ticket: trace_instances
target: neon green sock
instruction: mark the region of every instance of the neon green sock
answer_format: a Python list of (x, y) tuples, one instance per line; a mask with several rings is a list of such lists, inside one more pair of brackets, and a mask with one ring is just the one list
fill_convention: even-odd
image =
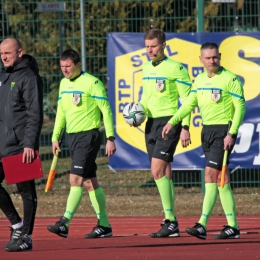
[(165, 215), (165, 218), (171, 220), (171, 221), (175, 221), (175, 217), (173, 214), (173, 208), (172, 210), (173, 201), (171, 185), (172, 185), (167, 176), (165, 176), (158, 180), (155, 180), (157, 186), (161, 199)]
[(208, 221), (214, 207), (217, 199), (218, 192), (218, 188), (216, 183), (206, 183), (205, 186), (205, 193), (203, 202), (202, 213), (199, 221), (198, 222), (206, 228), (207, 224)]
[(230, 186), (230, 183), (226, 184), (225, 184), (223, 188), (220, 188), (219, 186), (219, 193), (222, 206), (226, 216), (227, 221), (229, 226), (236, 228), (238, 228), (238, 226), (236, 218), (236, 206), (232, 190)]
[(98, 219), (99, 221), (99, 225), (106, 227), (109, 227), (110, 224), (109, 223), (106, 210), (106, 200), (105, 195), (102, 188), (100, 187), (95, 190), (91, 191), (89, 191), (89, 194), (90, 200), (95, 211)]
[(70, 188), (70, 192), (67, 201), (66, 210), (64, 214), (64, 218), (65, 217), (69, 220), (65, 225), (68, 227), (71, 220), (72, 220), (73, 216), (77, 209), (80, 204), (83, 194), (83, 187), (73, 186)]
[(174, 185), (172, 181), (173, 180), (169, 180), (170, 182), (170, 186), (172, 197), (173, 202), (172, 207), (172, 211), (175, 218), (175, 205), (174, 207), (175, 199), (175, 194)]

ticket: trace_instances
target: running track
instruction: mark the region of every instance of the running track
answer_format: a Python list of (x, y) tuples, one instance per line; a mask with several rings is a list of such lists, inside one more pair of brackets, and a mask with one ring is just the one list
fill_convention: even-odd
[(215, 240), (214, 235), (220, 231), (225, 223), (225, 217), (213, 217), (210, 218), (208, 225), (208, 235), (206, 240), (201, 240), (190, 236), (185, 232), (185, 228), (189, 226), (193, 226), (198, 217), (178, 217), (181, 233), (181, 237), (177, 238), (150, 238), (149, 234), (159, 229), (162, 218), (158, 217), (110, 217), (110, 221), (113, 229), (114, 236), (109, 238), (89, 239), (85, 239), (84, 235), (90, 231), (97, 222), (94, 218), (75, 218), (71, 221), (69, 236), (67, 239), (58, 236), (47, 231), (46, 226), (49, 224), (53, 224), (59, 219), (55, 218), (37, 218), (33, 236), (33, 250), (28, 252), (11, 253), (4, 251), (4, 247), (9, 238), (10, 232), (7, 227), (9, 224), (5, 218), (0, 218), (0, 259), (39, 260), (65, 259), (78, 260), (84, 259), (91, 260), (115, 260), (135, 260), (140, 259), (144, 260), (189, 259), (226, 259), (230, 260), (249, 259), (260, 259), (260, 216), (238, 216), (241, 233), (241, 239)]

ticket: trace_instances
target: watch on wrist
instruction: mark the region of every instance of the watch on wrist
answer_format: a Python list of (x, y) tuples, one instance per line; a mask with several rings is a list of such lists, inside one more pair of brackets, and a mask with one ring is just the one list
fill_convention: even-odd
[(115, 138), (116, 137), (111, 136), (106, 139), (113, 142), (114, 142)]
[(231, 136), (234, 140), (237, 136), (237, 134), (232, 134), (228, 132), (227, 135)]
[(189, 126), (188, 125), (184, 125), (183, 127), (182, 125), (182, 128), (188, 131), (189, 131)]

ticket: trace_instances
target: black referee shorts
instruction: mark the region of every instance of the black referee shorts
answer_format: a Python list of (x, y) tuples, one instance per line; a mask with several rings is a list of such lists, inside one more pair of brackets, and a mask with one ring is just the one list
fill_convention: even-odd
[(162, 132), (163, 128), (167, 123), (171, 117), (172, 116), (167, 116), (169, 117), (157, 118), (148, 118), (145, 129), (145, 136), (146, 146), (148, 154), (150, 160), (150, 162), (152, 158), (155, 158), (163, 160), (167, 162), (172, 162), (173, 160), (173, 155), (176, 149), (177, 145), (179, 141), (180, 135), (182, 129), (181, 122), (173, 127), (169, 133), (168, 134), (168, 139), (166, 140), (165, 141), (162, 137)]
[(101, 145), (101, 135), (97, 128), (91, 130), (73, 134), (68, 134), (68, 146), (71, 158), (72, 158), (71, 173), (83, 177), (84, 179), (88, 179), (96, 177), (97, 166), (95, 162), (98, 153)]
[[(206, 166), (219, 170), (223, 169), (222, 168), (224, 153), (224, 138), (226, 137), (228, 130), (228, 125), (204, 125), (202, 130), (201, 135), (202, 148), (204, 152), (206, 160)], [(228, 151), (228, 157), (229, 157), (233, 148)], [(227, 165), (229, 164), (229, 160), (227, 160)]]

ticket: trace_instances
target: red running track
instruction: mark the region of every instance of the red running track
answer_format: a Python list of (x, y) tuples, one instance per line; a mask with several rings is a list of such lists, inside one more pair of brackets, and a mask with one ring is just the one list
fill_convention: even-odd
[(211, 217), (208, 224), (208, 234), (206, 240), (202, 240), (189, 236), (185, 231), (186, 227), (192, 227), (199, 217), (178, 217), (180, 227), (181, 237), (175, 238), (151, 238), (148, 234), (159, 230), (162, 218), (158, 217), (110, 217), (110, 221), (113, 229), (113, 237), (107, 238), (89, 239), (85, 239), (84, 235), (90, 232), (96, 223), (96, 218), (74, 218), (70, 224), (69, 238), (62, 238), (50, 232), (46, 229), (47, 225), (55, 223), (59, 218), (37, 218), (33, 236), (33, 250), (26, 252), (8, 252), (4, 251), (4, 246), (9, 241), (10, 232), (8, 228), (9, 222), (4, 218), (0, 218), (0, 259), (16, 260), (31, 259), (41, 260), (64, 259), (74, 259), (79, 260), (83, 259), (94, 260), (100, 259), (105, 260), (115, 259), (130, 260), (140, 259), (144, 260), (191, 259), (226, 259), (230, 260), (249, 259), (260, 259), (260, 216), (239, 216), (238, 220), (241, 232), (241, 239), (215, 240), (213, 236), (221, 231), (222, 227), (225, 223), (225, 217)]

